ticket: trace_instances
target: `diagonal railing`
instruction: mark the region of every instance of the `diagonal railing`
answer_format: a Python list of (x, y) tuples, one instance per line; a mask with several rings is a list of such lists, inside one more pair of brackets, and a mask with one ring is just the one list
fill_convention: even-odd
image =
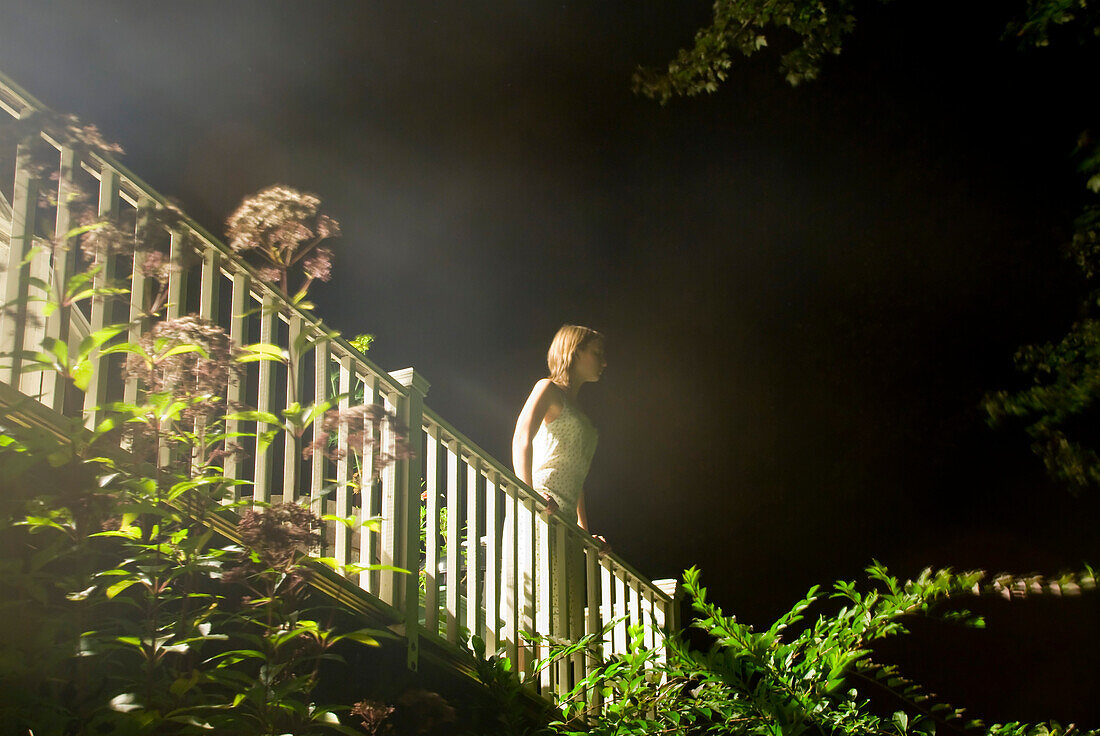
[[(640, 626), (645, 646), (660, 648), (664, 633), (679, 626), (670, 581), (651, 582), (615, 554), (602, 555), (594, 539), (560, 514), (546, 515), (543, 499), (499, 462), (424, 404), (429, 385), (414, 369), (386, 372), (296, 304), (194, 221), (184, 216), (166, 230), (170, 263), (164, 319), (192, 313), (225, 327), (235, 344), (264, 343), (280, 347), (287, 361), (254, 361), (229, 388), (228, 402), (275, 414), (295, 402), (304, 405), (338, 398), (342, 409), (378, 403), (395, 414), (407, 430), (412, 453), (372, 473), (372, 451), (348, 445), (351, 435), (343, 425), (337, 438), (339, 453), (302, 458), (302, 445), (322, 433), (320, 416), (301, 438), (287, 433), (281, 445), (258, 441), (265, 429), (259, 421), (229, 419), (226, 432), (243, 432), (251, 460), (225, 459), (225, 476), (242, 481), (254, 502), (296, 501), (334, 517), (353, 518), (358, 523), (327, 522), (320, 554), (393, 622), (407, 640), (409, 665), (416, 669), (422, 646), (454, 658), (469, 635), (481, 636), (490, 651), (501, 650), (528, 673), (540, 653), (521, 631), (567, 640), (609, 629), (603, 643), (605, 655), (627, 650), (629, 625)], [(39, 179), (16, 151), (0, 151), (5, 186), (0, 188), (0, 255), (7, 267), (0, 279), (4, 304), (19, 305), (0, 316), (0, 352), (13, 357), (0, 370), (0, 380), (57, 413), (83, 417), (94, 428), (107, 401), (136, 399), (137, 379), (122, 380), (119, 355), (92, 355), (93, 375), (83, 396), (54, 371), (21, 372), (20, 356), (49, 337), (75, 348), (84, 337), (114, 322), (129, 322), (132, 341), (148, 326), (151, 290), (138, 255), (103, 255), (95, 280), (102, 287), (113, 277), (130, 282), (128, 306), (97, 295), (84, 306), (63, 307), (48, 313), (34, 294), (45, 286), (67, 283), (77, 269), (75, 249), (43, 247), (73, 227), (65, 202), (75, 190), (95, 191), (98, 215), (138, 222), (143, 209), (169, 206), (164, 198), (109, 156), (84, 153), (41, 134), (56, 154), (57, 181)], [(578, 655), (574, 661), (543, 670), (536, 686), (546, 695), (563, 691), (585, 674), (592, 663)], [(0, 74), (0, 109), (17, 120), (45, 107)], [(382, 424), (381, 436), (368, 439), (392, 455), (398, 442), (392, 427)], [(583, 576), (568, 570), (567, 559), (583, 561)]]

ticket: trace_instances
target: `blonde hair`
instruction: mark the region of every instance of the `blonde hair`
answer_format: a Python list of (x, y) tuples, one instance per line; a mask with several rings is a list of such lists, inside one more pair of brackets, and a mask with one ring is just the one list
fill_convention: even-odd
[(548, 378), (558, 384), (565, 386), (569, 385), (570, 373), (576, 353), (584, 348), (594, 340), (603, 340), (604, 336), (599, 332), (583, 326), (566, 324), (561, 327), (552, 340), (547, 356), (547, 362), (550, 374)]

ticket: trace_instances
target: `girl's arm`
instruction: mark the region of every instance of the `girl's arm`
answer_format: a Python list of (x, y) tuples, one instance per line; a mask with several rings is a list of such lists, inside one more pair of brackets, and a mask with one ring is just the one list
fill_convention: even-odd
[(534, 386), (517, 420), (512, 445), (513, 468), (518, 478), (530, 486), (533, 481), (533, 440), (543, 422), (552, 422), (561, 411), (561, 400), (552, 382), (548, 379), (541, 379)]
[(577, 524), (583, 531), (589, 532), (585, 502), (585, 494), (583, 488), (577, 500)]

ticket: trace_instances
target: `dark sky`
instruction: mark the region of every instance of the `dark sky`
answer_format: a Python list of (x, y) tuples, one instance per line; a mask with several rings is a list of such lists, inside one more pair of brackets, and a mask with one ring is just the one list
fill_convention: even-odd
[[(506, 460), (515, 415), (543, 367), (548, 340), (563, 321), (586, 323), (608, 334), (609, 367), (602, 382), (581, 392), (602, 436), (588, 486), (590, 522), (625, 558), (656, 579), (699, 564), (713, 598), (747, 622), (767, 624), (814, 584), (857, 575), (875, 557), (907, 577), (927, 565), (1050, 573), (1098, 559), (1097, 495), (1075, 498), (1045, 479), (1021, 432), (987, 429), (976, 404), (985, 390), (1013, 385), (1012, 354), (1019, 344), (1058, 337), (1073, 318), (1082, 287), (1058, 253), (1084, 198), (1071, 153), (1079, 132), (1100, 119), (1100, 101), (1081, 79), (1097, 56), (1070, 47), (1023, 53), (1001, 35), (1018, 2), (868, 2), (842, 56), (827, 61), (821, 80), (793, 90), (782, 81), (774, 52), (738, 63), (720, 94), (660, 106), (630, 94), (629, 77), (636, 63), (662, 64), (709, 18), (709, 3), (644, 0), (401, 2), (6, 2), (0, 12), (0, 69), (56, 110), (77, 113), (126, 147), (125, 164), (215, 232), (242, 197), (276, 181), (318, 193), (343, 226), (335, 279), (315, 292), (319, 315), (346, 334), (374, 333), (373, 359), (388, 370), (414, 365), (432, 384), (427, 403), (485, 448)], [(990, 630), (959, 635), (928, 626), (901, 648), (920, 679), (992, 721), (1054, 717), (1100, 726), (1096, 596), (1088, 600), (989, 606)]]

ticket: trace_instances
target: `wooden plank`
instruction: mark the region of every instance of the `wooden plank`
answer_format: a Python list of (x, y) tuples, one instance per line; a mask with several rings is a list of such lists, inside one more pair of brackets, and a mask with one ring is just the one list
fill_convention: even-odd
[[(289, 319), (288, 340), (288, 360), (286, 380), (286, 393), (288, 406), (296, 402), (302, 404), (304, 356), (294, 347), (303, 331), (303, 320), (298, 314), (292, 314)], [(284, 435), (284, 453), (282, 490), (284, 502), (297, 502), (300, 493), (299, 478), (303, 458), (302, 453), (301, 438), (287, 431)]]
[[(331, 355), (328, 341), (320, 341), (314, 349), (314, 402), (319, 403), (330, 398), (330, 381), (328, 373), (331, 365)], [(311, 507), (316, 514), (321, 515), (325, 513), (324, 479), (326, 448), (315, 446), (310, 465), (310, 491)], [(315, 443), (323, 431), (324, 414), (316, 416), (312, 424), (312, 439)]]
[[(552, 536), (551, 551), (551, 606), (553, 613), (551, 620), (551, 634), (561, 640), (566, 641), (572, 638), (571, 634), (569, 556), (570, 535), (565, 525), (551, 518), (549, 528)], [(560, 660), (554, 665), (552, 674), (555, 692), (560, 699), (569, 691), (569, 661)]]
[(501, 567), (500, 546), (498, 536), (497, 510), (501, 492), (498, 486), (497, 473), (490, 471), (484, 476), (485, 536), (486, 543), (484, 553), (485, 567), (484, 578), (485, 640), (487, 653), (497, 652), (500, 640), (500, 620), (499, 591)]
[(521, 671), (530, 674), (536, 657), (536, 650), (533, 644), (524, 641), (522, 633), (535, 631), (536, 584), (535, 577), (536, 517), (538, 513), (533, 500), (526, 496), (516, 497), (517, 518), (517, 594), (516, 607), (518, 618), (517, 641), (521, 663)]
[(219, 252), (209, 244), (204, 242), (202, 246), (202, 258), (200, 278), (199, 317), (214, 322), (218, 321), (219, 300), (220, 256)]
[(620, 569), (616, 569), (614, 578), (615, 592), (615, 616), (617, 620), (613, 634), (613, 653), (622, 654), (628, 652), (627, 637), (627, 631), (628, 603), (625, 577), (627, 573)]
[[(56, 237), (65, 241), (54, 251), (52, 280), (53, 298), (60, 302), (69, 280), (75, 273), (77, 248), (76, 243), (64, 237), (73, 227), (69, 204), (75, 192), (74, 174), (77, 164), (74, 150), (67, 146), (62, 148), (60, 155), (60, 170), (55, 228)], [(46, 335), (68, 346), (73, 332), (71, 328), (73, 316), (71, 306), (59, 305), (55, 311), (46, 318)], [(63, 413), (69, 408), (65, 405), (67, 381), (59, 372), (50, 372), (45, 378), (43, 390), (43, 402), (59, 413)]]
[(428, 427), (428, 434), (425, 462), (426, 471), (425, 528), (425, 562), (423, 571), (425, 587), (425, 629), (432, 634), (439, 634), (439, 576), (440, 545), (439, 534), (440, 458), (441, 446), (438, 427), (433, 424)]
[[(92, 379), (86, 392), (84, 404), (85, 425), (92, 430), (97, 425), (103, 413), (98, 407), (106, 401), (108, 381), (111, 377), (104, 360), (96, 349), (90, 356), (92, 368)], [(101, 172), (98, 211), (99, 216), (117, 218), (119, 207), (119, 173), (106, 165)], [(102, 329), (111, 322), (111, 303), (103, 296), (92, 297), (89, 323), (92, 333)], [(93, 278), (93, 288), (104, 288), (115, 269), (115, 256), (109, 252), (97, 255), (96, 265), (102, 267)]]
[(501, 557), (500, 614), (503, 620), (502, 636), (506, 655), (517, 672), (521, 671), (519, 656), (519, 620), (522, 578), (518, 573), (520, 565), (519, 544), (519, 516), (521, 507), (517, 502), (515, 486), (503, 480), (504, 522), (505, 526), (502, 534)]
[[(341, 421), (338, 427), (336, 447), (338, 452), (336, 462), (335, 514), (342, 518), (347, 518), (352, 512), (349, 484), (349, 428), (346, 421)], [(338, 392), (341, 397), (338, 404), (341, 414), (345, 414), (350, 406), (350, 394), (353, 375), (353, 358), (349, 355), (341, 355), (339, 359)], [(335, 522), (333, 526), (334, 550), (333, 555), (339, 565), (346, 565), (350, 562), (351, 544), (351, 532), (344, 524)]]
[(187, 253), (189, 249), (188, 235), (186, 231), (171, 230), (170, 235), (170, 266), (166, 307), (167, 318), (172, 319), (179, 317), (188, 312), (186, 302), (188, 271), (186, 267)]
[[(144, 262), (147, 252), (136, 250), (133, 256), (130, 280), (128, 342), (139, 343), (147, 324), (146, 313), (148, 306), (148, 280), (145, 275)], [(149, 218), (149, 211), (154, 205), (150, 199), (144, 197), (139, 201), (135, 221), (135, 238), (143, 229), (143, 219)], [(138, 397), (138, 380), (135, 376), (127, 379), (124, 386), (123, 401), (130, 404), (136, 404)]]
[[(34, 245), (34, 233), (37, 210), (37, 203), (40, 183), (25, 166), (20, 165), (16, 167), (12, 206), (12, 215), (7, 264), (2, 276), (4, 281), (3, 300), (4, 308), (0, 314), (0, 353), (4, 354), (0, 359), (0, 381), (13, 386), (19, 386), (23, 361), (21, 354), (24, 350), (37, 350), (38, 346), (26, 344), (30, 267), (27, 260)], [(17, 162), (21, 162), (24, 153), (21, 146), (17, 155)]]
[[(270, 484), (273, 461), (273, 455), (270, 446), (261, 450), (258, 437), (265, 431), (271, 428), (261, 422), (257, 422), (257, 445), (255, 449), (253, 499), (258, 502), (267, 502), (270, 497)], [(257, 411), (271, 413), (278, 410), (273, 406), (273, 363), (268, 360), (258, 360)], [(265, 292), (260, 315), (260, 326), (259, 343), (273, 344), (277, 304), (274, 295)]]
[[(398, 551), (401, 497), (399, 488), (396, 463), (390, 462), (381, 471), (381, 508), (382, 520), (379, 538), (379, 555), (381, 566), (397, 566), (401, 564)], [(394, 571), (382, 569), (379, 574), (379, 587), (378, 594), (381, 600), (399, 609), (402, 603), (398, 599), (398, 588)], [(387, 423), (383, 428), (382, 439), (385, 452), (391, 456), (395, 455), (397, 438), (393, 426)], [(395, 415), (398, 410), (396, 394), (383, 394), (384, 409)]]
[[(584, 623), (585, 635), (595, 635), (600, 631), (601, 625), (600, 609), (601, 601), (601, 570), (598, 550), (588, 544), (584, 548), (585, 559), (586, 587), (586, 609)], [(586, 653), (584, 660), (584, 668), (583, 675), (588, 676), (598, 667), (596, 658)], [(589, 702), (599, 707), (599, 700), (600, 694), (597, 688), (590, 688), (587, 695)], [(601, 651), (597, 648), (596, 653)]]
[[(381, 436), (373, 436), (373, 427), (366, 427), (364, 444), (357, 448), (360, 460), (359, 470), (360, 495), (359, 522), (364, 522), (373, 516), (377, 495), (380, 491), (379, 485), (374, 479), (376, 469), (374, 463), (374, 454), (376, 443), (379, 448), (386, 438)], [(366, 567), (375, 564), (380, 557), (374, 551), (379, 542), (379, 533), (360, 525), (359, 565)], [(364, 404), (369, 405), (378, 402), (378, 378), (369, 374), (363, 381), (364, 389)], [(377, 594), (379, 586), (375, 581), (380, 579), (380, 574), (369, 570), (363, 570), (360, 575), (360, 587), (373, 594)]]
[[(234, 346), (241, 346), (247, 343), (247, 319), (245, 315), (251, 305), (250, 292), (250, 278), (244, 269), (234, 271), (232, 282), (229, 336)], [(243, 404), (246, 389), (247, 371), (242, 371), (242, 375), (236, 378), (231, 378), (227, 390), (227, 410), (231, 412), (238, 411)], [(225, 477), (231, 479), (238, 480), (243, 478), (242, 461), (238, 455), (234, 454), (226, 457), (223, 468)], [(241, 421), (230, 419), (225, 421), (225, 430), (227, 434), (241, 432)], [(234, 485), (227, 501), (234, 502), (240, 499), (239, 487)], [(230, 437), (226, 442), (239, 444), (239, 438)], [(173, 232), (173, 245), (176, 241), (176, 236)], [(169, 294), (173, 290), (169, 281)], [(173, 301), (169, 295), (169, 305)]]
[(446, 562), (445, 619), (445, 635), (447, 642), (458, 643), (459, 604), (460, 536), (461, 521), (460, 495), (460, 485), (464, 476), (461, 471), (460, 450), (458, 443), (452, 440), (447, 443), (447, 495)]
[[(553, 633), (551, 621), (552, 601), (552, 589), (550, 551), (550, 540), (551, 528), (546, 517), (540, 510), (536, 515), (536, 581), (536, 598), (537, 602), (535, 631), (542, 635), (549, 635)], [(543, 668), (540, 678), (540, 686), (544, 694), (549, 694), (551, 685), (551, 675), (550, 668)], [(539, 656), (544, 659), (550, 653), (545, 645), (541, 649)]]
[(465, 536), (466, 550), (466, 591), (465, 625), (469, 635), (481, 636), (480, 617), (480, 587), (481, 577), (479, 561), (481, 541), (479, 511), (479, 489), (480, 467), (476, 456), (472, 456), (465, 462), (466, 470), (466, 532)]

